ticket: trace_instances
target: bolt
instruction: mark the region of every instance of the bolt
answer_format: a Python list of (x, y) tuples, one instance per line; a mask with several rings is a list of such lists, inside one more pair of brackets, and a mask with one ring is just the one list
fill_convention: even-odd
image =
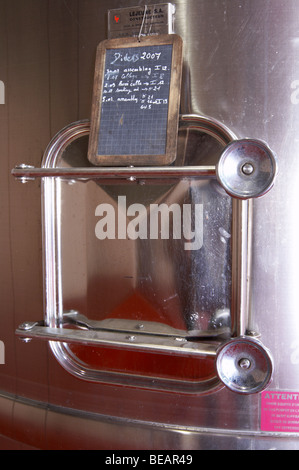
[(251, 365), (251, 361), (247, 358), (244, 358), (240, 359), (238, 363), (239, 367), (245, 370), (248, 370), (249, 369)]
[(30, 329), (32, 328), (32, 324), (30, 322), (26, 322), (22, 324), (19, 327), (19, 329), (24, 330), (25, 330), (25, 331)]
[(28, 343), (32, 341), (32, 338), (22, 337), (20, 338), (19, 338), (21, 342), (26, 343)]
[[(19, 176), (15, 178), (19, 179), (17, 180), (24, 184), (35, 179), (34, 177), (24, 176)], [(35, 167), (31, 165), (28, 165), (23, 163), (21, 164), (16, 166), (15, 168), (17, 169), (24, 170), (28, 169), (32, 169)]]
[(243, 174), (247, 175), (251, 175), (254, 171), (254, 168), (252, 164), (248, 162), (249, 163), (245, 163), (242, 167), (242, 170)]
[(133, 335), (128, 335), (130, 336), (126, 336), (126, 339), (132, 342), (134, 342), (136, 339), (137, 338)]

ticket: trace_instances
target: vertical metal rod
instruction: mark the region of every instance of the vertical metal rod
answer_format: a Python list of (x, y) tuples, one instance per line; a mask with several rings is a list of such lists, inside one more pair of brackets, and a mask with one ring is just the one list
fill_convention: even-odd
[(232, 258), (232, 329), (233, 336), (241, 336), (245, 335), (248, 328), (249, 314), (251, 265), (251, 243), (252, 221), (252, 200), (243, 200), (233, 199), (233, 225), (232, 229), (233, 235)]

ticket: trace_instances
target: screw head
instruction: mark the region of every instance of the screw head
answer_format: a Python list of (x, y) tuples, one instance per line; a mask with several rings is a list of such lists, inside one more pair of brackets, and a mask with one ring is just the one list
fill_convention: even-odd
[(254, 171), (254, 167), (251, 163), (247, 162), (249, 163), (245, 163), (242, 167), (242, 170), (243, 174), (248, 175), (248, 176), (252, 174)]
[(251, 361), (247, 358), (244, 358), (240, 359), (238, 363), (239, 367), (245, 370), (248, 370), (249, 369), (251, 365)]

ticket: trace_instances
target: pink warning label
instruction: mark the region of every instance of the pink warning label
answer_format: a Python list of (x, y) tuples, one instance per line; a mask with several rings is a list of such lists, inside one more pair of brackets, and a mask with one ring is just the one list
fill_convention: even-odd
[(299, 432), (299, 393), (295, 392), (279, 391), (264, 391), (261, 395), (261, 431), (280, 432)]

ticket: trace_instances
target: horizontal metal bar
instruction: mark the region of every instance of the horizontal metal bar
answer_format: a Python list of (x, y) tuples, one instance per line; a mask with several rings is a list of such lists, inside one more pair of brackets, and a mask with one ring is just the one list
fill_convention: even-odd
[(215, 177), (216, 173), (215, 166), (191, 166), (163, 167), (159, 166), (153, 167), (105, 167), (61, 168), (40, 168), (30, 167), (26, 165), (21, 165), (14, 168), (11, 173), (16, 178), (24, 182), (37, 178), (50, 177), (57, 177), (69, 179), (82, 179), (86, 180), (104, 178), (124, 178), (133, 181), (139, 178), (163, 178), (168, 177), (172, 178), (191, 177)]
[(16, 331), (16, 335), (27, 339), (31, 338), (70, 343), (77, 343), (85, 345), (103, 346), (114, 348), (142, 350), (149, 352), (157, 352), (167, 354), (174, 354), (191, 356), (208, 356), (215, 357), (220, 343), (214, 342), (190, 341), (183, 337), (169, 337), (153, 335), (131, 334), (126, 333), (76, 329), (60, 328), (51, 328), (37, 323), (28, 323), (20, 326)]

